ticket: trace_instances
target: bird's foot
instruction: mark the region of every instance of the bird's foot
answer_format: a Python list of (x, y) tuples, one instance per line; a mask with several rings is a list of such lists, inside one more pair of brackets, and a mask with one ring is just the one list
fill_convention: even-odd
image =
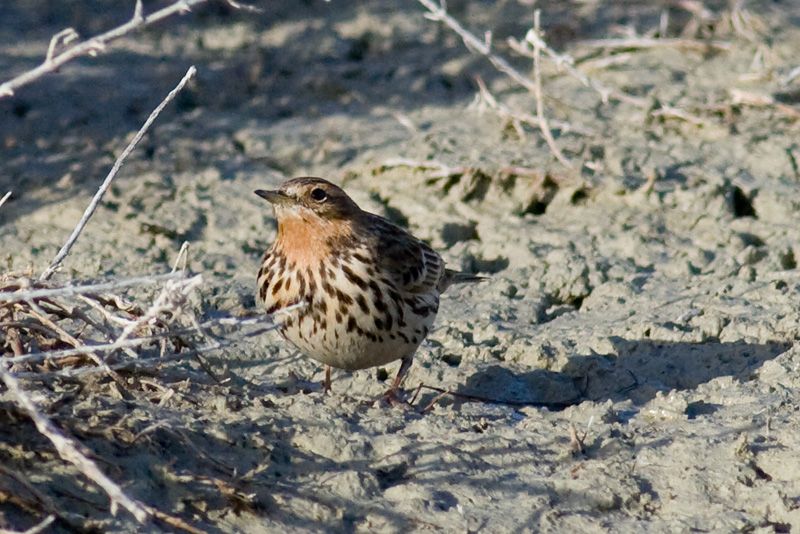
[(401, 365), (396, 376), (393, 381), (391, 387), (385, 392), (381, 398), (381, 400), (391, 406), (395, 406), (408, 403), (402, 397), (404, 392), (400, 387), (413, 361), (411, 356), (401, 359)]
[(397, 387), (391, 387), (381, 396), (379, 400), (384, 403), (390, 406), (397, 406), (403, 404), (407, 404), (403, 397), (404, 397), (404, 392)]
[(325, 376), (322, 385), (322, 391), (323, 395), (333, 394), (332, 393), (331, 366), (326, 366)]

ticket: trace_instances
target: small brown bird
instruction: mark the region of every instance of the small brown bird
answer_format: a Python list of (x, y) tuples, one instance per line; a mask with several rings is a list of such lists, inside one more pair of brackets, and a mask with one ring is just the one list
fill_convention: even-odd
[(398, 359), (402, 361), (398, 373), (386, 395), (387, 400), (395, 402), (398, 389), (411, 364), (416, 349), (430, 331), (438, 310), (440, 294), (454, 283), (479, 281), (482, 277), (446, 269), (442, 258), (426, 244), (380, 216), (363, 211), (341, 188), (321, 178), (303, 177), (285, 181), (277, 191), (258, 190), (254, 192), (272, 204), (278, 224), (277, 239), (264, 255), (257, 279), (258, 297), (269, 313), (297, 303), (306, 303), (294, 316), (290, 316), (280, 328), (280, 334), (306, 355), (326, 365), (324, 389), (330, 391), (330, 366), (353, 371), (383, 365)]

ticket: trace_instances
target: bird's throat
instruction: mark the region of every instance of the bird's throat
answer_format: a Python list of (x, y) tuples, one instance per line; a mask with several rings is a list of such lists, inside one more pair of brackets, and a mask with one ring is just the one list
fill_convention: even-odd
[(313, 214), (291, 213), (280, 217), (278, 224), (278, 232), (276, 244), (289, 261), (299, 266), (309, 266), (319, 264), (321, 260), (330, 256), (332, 244), (340, 238), (345, 237), (351, 233), (351, 224), (345, 221), (337, 220), (333, 221), (324, 219)]

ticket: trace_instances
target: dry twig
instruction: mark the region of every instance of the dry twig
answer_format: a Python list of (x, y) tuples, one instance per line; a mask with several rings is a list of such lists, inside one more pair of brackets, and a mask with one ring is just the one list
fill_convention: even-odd
[(24, 531), (20, 532), (13, 531), (2, 529), (0, 529), (0, 534), (38, 534), (48, 528), (55, 520), (57, 517), (51, 514), (47, 516), (37, 524)]
[(418, 0), (429, 12), (426, 18), (444, 23), (448, 27), (459, 35), (468, 49), (484, 56), (501, 72), (507, 75), (513, 80), (535, 95), (537, 102), (537, 108), (538, 124), (548, 146), (558, 160), (569, 169), (573, 166), (556, 145), (543, 114), (541, 103), (542, 98), (541, 81), (538, 72), (538, 59), (535, 59), (536, 79), (532, 80), (515, 69), (508, 61), (491, 50), (491, 35), (488, 31), (483, 42), (446, 12), (443, 2), (437, 6), (432, 0)]
[(591, 415), (587, 423), (586, 430), (581, 434), (579, 434), (573, 422), (570, 422), (570, 449), (573, 455), (582, 455), (586, 454), (586, 439), (591, 429), (595, 417)]
[(696, 126), (708, 126), (708, 121), (696, 115), (690, 113), (682, 109), (663, 104), (658, 109), (654, 110), (650, 113), (651, 116), (656, 117), (670, 118), (682, 120)]
[[(531, 114), (514, 110), (501, 102), (499, 102), (489, 90), (482, 78), (476, 75), (475, 80), (478, 86), (481, 99), (486, 105), (502, 117), (514, 123), (522, 123), (527, 124), (533, 127), (540, 128), (540, 122), (539, 118)], [(577, 126), (567, 122), (554, 119), (548, 119), (549, 124), (565, 133), (573, 132), (582, 135), (595, 135), (594, 131), (582, 126)]]
[[(0, 475), (6, 476), (20, 485), (31, 495), (32, 499), (25, 499), (24, 493), (18, 490), (13, 492), (17, 500), (16, 504), (29, 513), (35, 513), (39, 511), (45, 511), (49, 514), (55, 514), (56, 509), (51, 500), (34, 486), (27, 478), (17, 471), (4, 464), (0, 464)], [(0, 498), (4, 498), (13, 491), (3, 487), (0, 491)]]
[[(50, 319), (45, 311), (40, 308), (35, 302), (31, 301), (26, 303), (30, 309), (28, 313), (32, 315), (42, 325), (48, 328), (57, 336), (59, 340), (75, 347), (81, 346), (81, 343), (73, 336)], [(84, 353), (99, 367), (113, 378), (120, 384), (125, 384), (117, 376), (107, 365), (105, 361), (94, 351), (88, 348)]]
[(579, 42), (578, 46), (594, 49), (601, 49), (609, 51), (640, 49), (665, 48), (680, 48), (703, 52), (710, 50), (726, 51), (731, 50), (733, 45), (727, 41), (713, 40), (700, 40), (684, 38), (663, 38), (641, 37), (627, 37), (623, 38), (616, 38), (589, 40)]
[(388, 169), (396, 167), (407, 167), (417, 169), (433, 170), (432, 177), (445, 177), (458, 175), (467, 172), (470, 168), (461, 166), (457, 167), (451, 167), (443, 163), (433, 160), (415, 160), (407, 158), (401, 158), (389, 158), (383, 161), (379, 166), (383, 169)]
[[(186, 14), (194, 7), (210, 0), (179, 0), (159, 10), (148, 15), (144, 15), (142, 1), (136, 0), (132, 18), (124, 24), (106, 32), (78, 43), (57, 54), (56, 47), (69, 44), (78, 39), (78, 35), (73, 28), (68, 28), (59, 32), (52, 37), (44, 61), (36, 67), (0, 84), (0, 99), (14, 95), (16, 90), (45, 75), (55, 71), (65, 64), (81, 56), (95, 56), (99, 53), (105, 51), (110, 43), (134, 31), (144, 28), (176, 14)], [(254, 9), (231, 0), (226, 0), (228, 4), (237, 9)]]
[[(546, 118), (544, 114), (543, 94), (541, 86), (541, 69), (540, 65), (541, 49), (540, 43), (544, 41), (538, 40), (534, 43), (534, 73), (536, 108), (537, 115), (541, 132), (550, 149), (558, 160), (567, 168), (573, 168), (572, 164), (563, 154), (554, 139), (551, 132)], [(540, 35), (540, 10), (536, 9), (534, 13), (534, 30), (537, 36)]]
[[(188, 327), (174, 328), (167, 329), (162, 332), (131, 338), (120, 336), (113, 342), (105, 343), (80, 344), (69, 349), (53, 350), (29, 353), (25, 353), (21, 349), (20, 354), (1, 360), (8, 364), (31, 363), (83, 355), (89, 352), (100, 353), (107, 353), (122, 349), (138, 347), (149, 344), (159, 340), (194, 334), (200, 331), (204, 333), (215, 327), (233, 328), (240, 331), (247, 328), (254, 329), (245, 333), (242, 337), (252, 337), (277, 328), (282, 323), (274, 319), (293, 313), (304, 305), (300, 303), (276, 311), (270, 315), (260, 315), (256, 317), (247, 318), (225, 317), (212, 319), (194, 324)], [(206, 345), (196, 348), (195, 352), (203, 352), (223, 348), (232, 344), (232, 341), (220, 341), (214, 340)], [(131, 361), (122, 361), (110, 366), (113, 369), (126, 368)], [(145, 360), (136, 357), (133, 361), (140, 362)], [(65, 373), (64, 375), (75, 376), (75, 374)], [(174, 309), (168, 309), (171, 313)], [(132, 320), (126, 323), (131, 324)]]
[(61, 458), (72, 464), (83, 474), (103, 489), (111, 500), (111, 511), (114, 516), (120, 505), (131, 513), (140, 523), (145, 523), (151, 515), (143, 504), (125, 494), (122, 488), (104, 474), (93, 460), (84, 455), (76, 441), (62, 433), (49, 419), (44, 416), (30, 396), (21, 386), (18, 381), (7, 369), (5, 363), (0, 363), (0, 378), (7, 388), (13, 400), (31, 419), (40, 433), (49, 439), (56, 449)]
[(796, 66), (789, 71), (786, 75), (781, 78), (780, 83), (784, 87), (788, 86), (796, 79), (800, 76), (800, 66)]
[(576, 455), (581, 454), (585, 454), (586, 447), (585, 446), (585, 441), (588, 434), (588, 430), (581, 435), (579, 435), (577, 430), (574, 424), (570, 422), (569, 436), (570, 434), (570, 449), (572, 454)]
[[(78, 285), (68, 285), (52, 287), (43, 287), (24, 278), (14, 278), (10, 281), (5, 281), (7, 286), (0, 286), (0, 303), (9, 303), (36, 300), (45, 298), (62, 297), (77, 295), (88, 295), (114, 291), (127, 288), (183, 278), (187, 275), (181, 271), (161, 274), (117, 279), (106, 282)], [(36, 285), (33, 289), (28, 289), (32, 285)]]
[(506, 59), (492, 52), (490, 39), (492, 34), (488, 33), (483, 41), (467, 30), (455, 19), (447, 13), (445, 7), (441, 4), (437, 6), (432, 0), (417, 0), (430, 12), (425, 16), (431, 20), (441, 22), (459, 35), (468, 49), (484, 56), (499, 70), (532, 93), (536, 92), (535, 82), (515, 69)]
[[(14, 298), (0, 304), (0, 320), (7, 318), (9, 309), (20, 332), (31, 332), (41, 328), (45, 333), (73, 346), (68, 354), (101, 352), (100, 346), (85, 338), (92, 333), (102, 332), (116, 340), (105, 348), (110, 350), (144, 344), (141, 338), (134, 338), (143, 328), (150, 332), (156, 328), (164, 330), (151, 335), (145, 334), (145, 342), (152, 342), (155, 337), (177, 339), (178, 352), (162, 357), (145, 358), (137, 357), (117, 362), (111, 366), (114, 370), (133, 369), (137, 371), (228, 345), (235, 340), (185, 350), (189, 345), (178, 336), (198, 334), (216, 326), (226, 328), (256, 327), (249, 336), (280, 326), (274, 317), (291, 313), (303, 304), (288, 307), (273, 315), (249, 318), (219, 317), (200, 323), (189, 308), (188, 294), (201, 283), (201, 276), (188, 277), (182, 272), (175, 272), (166, 277), (166, 283), (151, 305), (144, 310), (115, 296), (111, 297), (98, 296), (86, 290), (112, 286), (132, 287), (133, 283), (100, 284), (71, 286), (64, 289), (43, 287), (49, 282), (23, 280), (6, 274), (0, 281), (0, 295), (17, 292), (27, 298)], [(164, 513), (129, 496), (114, 482), (84, 453), (81, 444), (61, 431), (43, 413), (18, 381), (24, 378), (42, 380), (50, 376), (77, 377), (103, 371), (96, 367), (81, 367), (50, 372), (11, 372), (9, 367), (64, 355), (68, 352), (55, 350), (24, 354), (25, 347), (37, 345), (30, 341), (13, 352), (19, 356), (0, 359), (0, 379), (8, 390), (7, 394), (31, 419), (39, 432), (50, 440), (61, 458), (75, 465), (79, 471), (103, 489), (111, 500), (112, 515), (121, 505), (141, 522), (153, 518), (183, 531), (195, 533), (200, 531), (180, 518)], [(88, 314), (99, 315), (95, 306), (81, 310), (69, 300), (81, 300), (80, 296), (91, 301), (106, 311), (101, 316), (112, 316), (118, 320), (103, 324)], [(56, 323), (61, 319), (69, 321), (70, 331)], [(163, 402), (174, 392), (171, 388), (164, 388)], [(156, 388), (163, 388), (156, 381), (139, 381)], [(113, 308), (133, 318), (127, 319), (113, 314)], [(62, 519), (61, 515), (46, 507), (44, 511)], [(148, 281), (143, 276), (137, 282)], [(184, 324), (174, 324), (184, 318)], [(78, 330), (82, 334), (70, 334)]]
[(733, 105), (744, 105), (754, 107), (763, 107), (772, 108), (795, 120), (800, 119), (800, 110), (792, 106), (777, 101), (772, 95), (747, 91), (734, 88), (729, 90)]
[[(75, 363), (64, 359), (81, 355), (87, 355), (106, 372), (121, 383), (93, 346), (99, 342), (88, 338), (94, 333), (106, 339), (115, 339), (118, 335), (116, 326), (132, 324), (143, 313), (136, 306), (124, 302), (120, 296), (109, 297), (97, 296), (93, 291), (115, 287), (126, 287), (150, 283), (165, 276), (142, 277), (109, 283), (58, 287), (49, 287), (48, 283), (13, 274), (0, 276), (0, 327), (7, 329), (5, 344), (11, 348), (15, 356), (4, 360), (8, 364), (45, 361), (49, 364), (54, 363), (53, 355), (61, 345), (71, 347), (75, 354), (63, 357), (57, 363), (61, 365)], [(81, 302), (93, 302), (92, 306), (83, 309), (68, 298), (76, 295)], [(184, 273), (170, 273), (167, 283), (177, 283), (173, 280)], [(149, 326), (168, 329), (165, 323), (160, 320)], [(114, 315), (112, 309), (134, 318), (134, 320)], [(38, 358), (25, 352), (38, 351), (45, 358)], [(107, 321), (109, 316), (117, 318), (110, 325)]]
[(595, 71), (607, 69), (613, 66), (630, 64), (633, 54), (629, 52), (624, 52), (611, 55), (600, 56), (589, 58), (582, 58), (578, 60), (582, 69), (589, 71)]
[(567, 54), (560, 54), (551, 48), (541, 37), (538, 33), (532, 29), (527, 32), (523, 43), (509, 37), (508, 45), (519, 54), (534, 59), (536, 46), (555, 64), (557, 68), (562, 69), (585, 86), (591, 88), (599, 94), (603, 103), (607, 103), (611, 100), (615, 100), (633, 105), (640, 108), (645, 108), (649, 105), (646, 99), (636, 97), (618, 89), (610, 87), (590, 77), (575, 67), (575, 60)]
[(168, 312), (174, 318), (182, 314), (187, 302), (187, 300), (191, 292), (202, 284), (202, 275), (196, 275), (187, 279), (167, 282), (159, 295), (150, 307), (134, 321), (125, 326), (116, 341), (118, 343), (123, 342), (129, 338), (136, 330), (150, 322), (155, 320), (158, 316)]
[(53, 275), (69, 252), (96, 209), (124, 161), (139, 142), (166, 105), (179, 93), (196, 72), (196, 68), (191, 66), (175, 88), (171, 91), (153, 111), (139, 130), (117, 159), (106, 177), (83, 214), (79, 222), (48, 268), (41, 275), (40, 280), (47, 280)]
[[(627, 103), (639, 108), (647, 110), (650, 106), (648, 99), (637, 97), (615, 88), (610, 87), (589, 76), (575, 67), (575, 60), (567, 54), (560, 54), (551, 49), (535, 30), (531, 29), (527, 33), (523, 44), (513, 39), (508, 40), (510, 47), (522, 55), (535, 59), (537, 47), (548, 55), (558, 68), (563, 69), (571, 76), (577, 80), (583, 85), (592, 89), (598, 93), (603, 103), (613, 100)], [(705, 125), (706, 121), (686, 111), (676, 107), (662, 104), (658, 109), (647, 111), (650, 115), (681, 119), (697, 126)]]
[(428, 389), (439, 393), (439, 395), (435, 396), (433, 401), (428, 403), (421, 411), (429, 411), (436, 402), (445, 396), (448, 395), (463, 401), (514, 406), (527, 406), (540, 407), (555, 410), (561, 410), (576, 403), (572, 402), (556, 402), (534, 401), (519, 401), (495, 399), (477, 395), (463, 393), (452, 391), (447, 389), (420, 383), (408, 404), (413, 405), (420, 393), (422, 389)]

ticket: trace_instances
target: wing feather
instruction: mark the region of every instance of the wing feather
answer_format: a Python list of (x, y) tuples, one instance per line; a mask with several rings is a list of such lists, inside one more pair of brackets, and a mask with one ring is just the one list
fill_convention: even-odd
[(440, 281), (445, 274), (445, 264), (441, 257), (429, 246), (402, 229), (377, 216), (373, 215), (370, 224), (379, 231), (373, 233), (378, 241), (379, 257), (378, 261), (380, 270), (391, 278), (397, 286), (407, 292), (416, 294), (429, 292), (437, 290)]

